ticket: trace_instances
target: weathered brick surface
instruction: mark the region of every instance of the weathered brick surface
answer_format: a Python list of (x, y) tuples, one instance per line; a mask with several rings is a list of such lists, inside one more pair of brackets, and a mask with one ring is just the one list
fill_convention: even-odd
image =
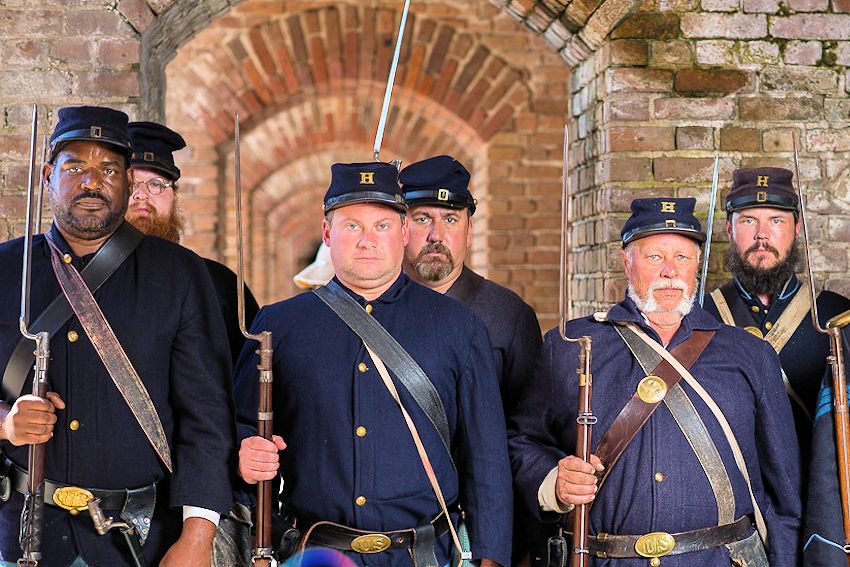
[[(571, 181), (576, 197), (575, 299), (581, 313), (620, 299), (625, 288), (615, 243), (630, 200), (639, 195), (694, 195), (703, 215), (714, 154), (721, 154), (721, 180), (736, 167), (766, 164), (788, 166), (792, 134), (802, 137), (801, 171), (810, 189), (820, 280), (838, 288), (846, 279), (849, 252), (826, 241), (846, 240), (850, 186), (850, 5), (847, 0), (572, 0), (474, 0), (461, 7), (446, 0), (420, 0), (413, 5), (382, 154), (410, 161), (441, 152), (456, 155), (473, 170), (473, 190), (480, 199), (471, 263), (482, 272), (518, 291), (538, 308), (544, 323), (556, 320), (561, 135), (565, 118), (571, 125)], [(55, 108), (66, 103), (108, 103), (141, 118), (164, 119), (187, 136), (191, 146), (178, 158), (185, 172), (181, 191), (190, 220), (185, 243), (206, 255), (233, 262), (231, 114), (238, 109), (243, 118), (243, 184), (249, 197), (250, 282), (264, 301), (293, 293), (289, 276), (309, 258), (318, 237), (319, 201), (326, 185), (329, 162), (368, 160), (401, 3), (343, 0), (334, 4), (308, 0), (135, 0), (101, 1), (5, 1), (0, 22), (0, 234), (19, 230), (29, 101), (41, 102), (46, 122), (55, 121)], [(712, 282), (721, 279), (719, 260), (714, 260)]]

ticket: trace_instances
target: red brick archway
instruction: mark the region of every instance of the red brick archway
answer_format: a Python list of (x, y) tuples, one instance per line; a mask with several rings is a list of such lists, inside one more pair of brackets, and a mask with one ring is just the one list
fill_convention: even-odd
[[(202, 253), (233, 263), (232, 151), (233, 111), (241, 113), (243, 190), (251, 203), (247, 224), (252, 233), (251, 283), (261, 300), (279, 299), (293, 292), (290, 279), (318, 237), (321, 197), (329, 180), (330, 164), (336, 161), (369, 161), (400, 8), (376, 9), (351, 3), (272, 14), (249, 26), (237, 16), (250, 2), (232, 10), (180, 50), (167, 70), (166, 122), (183, 133), (191, 148), (180, 158), (186, 172), (181, 190), (191, 219), (185, 243)], [(455, 20), (429, 17), (413, 11), (409, 20), (381, 157), (409, 162), (442, 152), (454, 155), (473, 171), (473, 191), (482, 203), (476, 216), (476, 237), (471, 264), (525, 295), (545, 317), (553, 318), (556, 307), (558, 191), (561, 132), (567, 109), (567, 67), (551, 53), (536, 53), (534, 61), (549, 60), (548, 75), (535, 77), (525, 61), (513, 61), (481, 36)]]

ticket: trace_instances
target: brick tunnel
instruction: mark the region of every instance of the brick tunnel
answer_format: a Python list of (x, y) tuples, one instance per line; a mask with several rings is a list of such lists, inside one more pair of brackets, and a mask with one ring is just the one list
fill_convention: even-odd
[[(712, 161), (720, 155), (721, 188), (728, 189), (733, 168), (761, 165), (791, 166), (791, 136), (801, 140), (801, 174), (812, 214), (813, 261), (821, 286), (848, 294), (848, 241), (850, 237), (850, 2), (843, 0), (505, 0), (459, 2), (413, 0), (381, 158), (413, 161), (438, 153), (453, 153), (473, 171), (472, 189), (482, 204), (477, 214), (472, 267), (517, 291), (536, 308), (545, 329), (553, 325), (557, 314), (558, 236), (563, 125), (571, 125), (570, 178), (576, 206), (573, 298), (583, 313), (620, 300), (625, 285), (616, 255), (619, 230), (632, 197), (657, 195), (696, 196), (701, 217), (706, 218)], [(291, 275), (306, 262), (318, 239), (321, 200), (333, 161), (369, 161), (402, 1), (243, 1), (129, 0), (67, 3), (42, 0), (6, 3), (0, 15), (0, 101), (0, 220), (5, 237), (21, 234), (29, 104), (38, 102), (51, 129), (59, 106), (84, 103), (106, 104), (126, 111), (135, 119), (163, 120), (184, 134), (190, 147), (177, 157), (185, 175), (179, 192), (190, 223), (183, 243), (202, 254), (234, 265), (232, 112), (242, 116), (243, 187), (248, 198), (249, 282), (263, 302), (292, 295)], [(717, 243), (711, 274), (720, 279), (723, 242)], [(721, 213), (714, 232), (723, 241)]]

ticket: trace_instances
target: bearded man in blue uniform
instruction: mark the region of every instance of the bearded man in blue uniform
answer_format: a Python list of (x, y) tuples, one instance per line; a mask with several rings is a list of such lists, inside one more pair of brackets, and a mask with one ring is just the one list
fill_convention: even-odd
[(605, 313), (571, 321), (566, 326), (567, 337), (592, 336), (593, 409), (598, 420), (593, 427), (590, 464), (572, 455), (576, 445), (578, 382), (575, 372), (579, 354), (577, 345), (562, 340), (557, 329), (547, 332), (533, 383), (511, 417), (509, 447), (519, 498), (543, 520), (556, 521), (577, 505), (593, 503), (589, 513), (589, 564), (599, 566), (760, 565), (789, 566), (796, 565), (800, 512), (798, 451), (789, 403), (783, 387), (778, 358), (769, 345), (742, 330), (722, 325), (693, 304), (701, 244), (706, 238), (693, 214), (695, 199), (637, 199), (622, 232), (622, 258), (629, 284), (626, 298)]
[[(21, 555), (17, 539), (27, 475), (27, 443), (46, 443), (46, 488), (41, 566), (47, 567), (136, 565), (130, 553), (141, 554), (140, 562), (180, 567), (209, 565), (212, 540), (219, 517), (231, 507), (230, 468), (235, 456), (235, 432), (229, 382), (230, 360), (224, 326), (210, 277), (200, 257), (176, 244), (141, 234), (123, 220), (130, 194), (128, 174), (130, 147), (125, 113), (102, 107), (60, 108), (58, 126), (51, 137), (49, 162), (43, 166), (44, 182), (55, 219), (50, 231), (33, 240), (31, 310), (38, 330), (38, 318), (57, 297), (65, 298), (59, 283), (62, 263), (80, 271), (93, 290), (96, 307), (70, 312), (43, 327), (51, 333), (47, 399), (22, 394), (30, 389), (32, 363), (19, 353), (33, 350), (31, 344), (21, 343), (17, 320), (23, 238), (0, 244), (0, 298), (0, 368), (5, 368), (3, 380), (4, 401), (0, 405), (3, 464), (0, 480), (0, 561), (13, 562)], [(133, 525), (134, 531), (125, 542), (115, 533), (99, 536), (87, 512), (71, 505), (61, 494), (100, 498), (104, 513)], [(117, 385), (140, 384), (155, 411), (131, 412)], [(120, 346), (104, 347), (105, 334), (89, 335), (90, 322), (102, 312)], [(104, 360), (113, 360), (122, 347), (138, 377), (109, 371)], [(82, 296), (69, 292), (69, 299), (73, 306)]]
[[(704, 309), (724, 323), (745, 328), (749, 332), (771, 344), (780, 357), (786, 388), (792, 407), (803, 462), (808, 464), (813, 424), (821, 381), (828, 366), (829, 345), (827, 337), (814, 329), (809, 311), (811, 306), (810, 291), (794, 274), (801, 258), (797, 239), (800, 229), (799, 200), (792, 184), (792, 172), (784, 168), (764, 167), (734, 170), (732, 188), (724, 202), (727, 214), (726, 231), (730, 241), (724, 260), (726, 268), (732, 272), (733, 279), (705, 296)], [(817, 297), (821, 326), (832, 317), (850, 309), (850, 299), (823, 289)]]
[[(402, 412), (390, 393), (388, 383), (397, 385), (400, 402), (411, 417), (453, 518), (459, 505), (464, 512), (473, 558), (485, 565), (508, 565), (510, 557), (511, 485), (503, 418), (491, 347), (484, 324), (464, 305), (413, 282), (400, 271), (408, 233), (406, 209), (398, 183), (398, 171), (392, 164), (372, 163), (333, 165), (331, 183), (324, 201), (323, 240), (329, 247), (336, 276), (325, 289), (341, 294), (346, 305), (380, 324), (420, 367), (426, 378), (415, 385), (405, 381), (387, 358), (392, 374), (382, 378), (378, 361), (388, 357), (370, 355), (361, 338), (318, 292), (309, 292), (260, 310), (252, 330), (270, 330), (274, 340), (274, 443), (253, 435), (243, 440), (239, 454), (240, 474), (248, 483), (282, 477), (282, 503), (304, 536), (303, 545), (320, 545), (344, 551), (359, 565), (445, 565), (451, 550), (448, 525)], [(248, 344), (237, 364), (236, 379), (240, 422), (256, 423), (257, 358)], [(428, 382), (435, 395), (424, 405), (417, 391)], [(365, 537), (376, 545), (367, 550), (359, 545)], [(441, 413), (448, 429), (445, 435), (438, 425)]]

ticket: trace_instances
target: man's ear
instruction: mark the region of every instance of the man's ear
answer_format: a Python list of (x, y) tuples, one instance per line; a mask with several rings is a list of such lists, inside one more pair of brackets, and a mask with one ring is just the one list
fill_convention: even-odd
[(50, 184), (50, 177), (51, 177), (54, 165), (48, 162), (42, 165), (41, 176), (42, 174), (42, 188), (45, 190), (49, 190)]
[(330, 235), (331, 225), (327, 218), (322, 218), (322, 225), (321, 230), (323, 243), (327, 246), (330, 246)]
[(469, 213), (469, 209), (467, 209), (468, 221), (468, 230), (466, 240), (467, 248), (471, 247), (472, 243), (473, 233), (473, 216)]

